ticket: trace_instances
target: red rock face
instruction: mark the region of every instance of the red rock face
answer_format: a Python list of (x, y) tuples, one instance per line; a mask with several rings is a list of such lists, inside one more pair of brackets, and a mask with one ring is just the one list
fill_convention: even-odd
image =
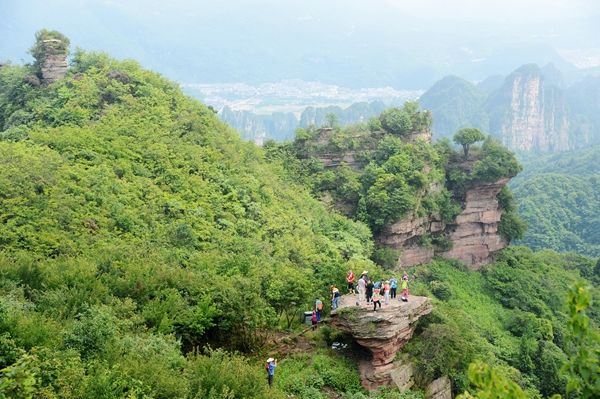
[(466, 191), (465, 208), (461, 214), (457, 216), (454, 224), (447, 227), (446, 234), (453, 244), (453, 248), (446, 252), (440, 253), (444, 258), (457, 259), (476, 269), (481, 265), (489, 262), (493, 253), (507, 246), (508, 242), (498, 234), (498, 227), (502, 213), (497, 198), (499, 192), (510, 179), (506, 178), (493, 183), (480, 184), (471, 188)]
[[(382, 304), (382, 309), (374, 313), (372, 306), (356, 306), (356, 297), (352, 295), (346, 295), (342, 297), (340, 308), (332, 313), (332, 325), (352, 335), (360, 345), (368, 349), (373, 356), (368, 363), (364, 362), (360, 367), (363, 386), (368, 389), (374, 389), (380, 386), (387, 386), (403, 384), (407, 385), (410, 378), (407, 368), (409, 366), (401, 362), (395, 362), (397, 352), (401, 349), (412, 336), (419, 318), (431, 312), (432, 306), (430, 299), (426, 297), (411, 296), (409, 302), (405, 303), (398, 300), (391, 300), (389, 305)], [(395, 382), (401, 380), (405, 382)]]
[(433, 247), (428, 248), (418, 245), (418, 240), (421, 235), (443, 231), (443, 223), (434, 216), (419, 217), (413, 216), (398, 221), (391, 226), (386, 233), (379, 237), (379, 243), (401, 251), (398, 265), (402, 267), (425, 263), (431, 261), (435, 255)]
[[(423, 217), (408, 217), (393, 224), (386, 233), (379, 237), (379, 243), (401, 251), (398, 263), (399, 268), (426, 263), (432, 260), (434, 256), (441, 256), (451, 259), (457, 259), (476, 269), (481, 265), (489, 262), (494, 252), (506, 247), (509, 243), (498, 234), (498, 227), (502, 214), (497, 198), (498, 193), (507, 183), (509, 179), (505, 178), (492, 183), (482, 183), (467, 189), (465, 197), (464, 210), (458, 215), (453, 223), (444, 227), (441, 221), (434, 215)], [(419, 245), (419, 237), (428, 234), (443, 232), (445, 237), (453, 243), (451, 250), (443, 252), (432, 246), (426, 247)]]
[(48, 84), (52, 83), (65, 77), (68, 68), (67, 61), (67, 56), (64, 54), (50, 54), (45, 57), (42, 67), (41, 65), (42, 79), (43, 83)]

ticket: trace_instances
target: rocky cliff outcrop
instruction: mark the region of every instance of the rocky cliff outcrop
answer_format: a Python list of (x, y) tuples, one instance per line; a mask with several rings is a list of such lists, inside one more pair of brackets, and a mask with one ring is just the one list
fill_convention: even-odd
[(443, 376), (433, 381), (427, 386), (426, 391), (426, 399), (452, 399), (452, 387), (451, 382), (447, 376)]
[(434, 215), (419, 217), (412, 215), (396, 222), (389, 227), (379, 238), (379, 242), (385, 246), (400, 250), (400, 257), (398, 261), (398, 266), (410, 266), (429, 262), (436, 255), (433, 246), (423, 246), (420, 242), (420, 237), (429, 234), (442, 232), (444, 229), (442, 222)]
[(460, 260), (473, 268), (477, 268), (482, 264), (489, 262), (493, 253), (506, 247), (509, 243), (498, 233), (498, 228), (502, 214), (497, 195), (510, 179), (506, 178), (492, 183), (480, 183), (467, 188), (465, 197), (464, 210), (456, 217), (455, 221), (446, 228), (445, 235), (452, 243), (452, 249), (440, 253), (443, 257)]
[(45, 39), (43, 43), (45, 50), (45, 54), (40, 66), (41, 67), (42, 81), (45, 84), (50, 84), (65, 77), (68, 68), (66, 51), (60, 46), (61, 41), (57, 39)]
[(527, 65), (520, 68), (507, 77), (502, 87), (488, 99), (487, 107), (490, 113), (490, 130), (501, 139), (504, 144), (510, 148), (529, 151), (533, 150), (552, 151), (566, 150), (572, 147), (569, 138), (569, 127), (566, 103), (563, 92), (559, 87), (553, 84), (551, 79), (546, 79), (538, 66), (534, 65)]
[(412, 366), (403, 360), (395, 361), (398, 352), (412, 336), (418, 319), (432, 311), (432, 305), (430, 299), (426, 297), (411, 296), (409, 302), (391, 301), (389, 305), (384, 304), (380, 310), (374, 312), (371, 306), (356, 306), (356, 297), (352, 295), (346, 295), (341, 298), (341, 304), (338, 310), (332, 312), (331, 319), (331, 324), (343, 331), (352, 335), (358, 344), (369, 350), (372, 356), (368, 361), (364, 361), (359, 367), (363, 386), (368, 389), (372, 389), (382, 386), (394, 386), (405, 389), (412, 385)]
[[(452, 223), (444, 226), (440, 218), (435, 215), (420, 217), (411, 216), (402, 219), (393, 224), (379, 238), (379, 242), (384, 245), (401, 251), (397, 266), (401, 268), (429, 262), (436, 256), (441, 256), (452, 259), (457, 259), (476, 269), (481, 265), (489, 262), (493, 253), (508, 246), (508, 242), (499, 235), (498, 228), (502, 213), (497, 197), (498, 193), (507, 183), (509, 179), (505, 178), (492, 183), (481, 183), (472, 185), (466, 189), (463, 210)], [(436, 235), (451, 243), (451, 249), (439, 248), (430, 243), (423, 245), (422, 236)]]

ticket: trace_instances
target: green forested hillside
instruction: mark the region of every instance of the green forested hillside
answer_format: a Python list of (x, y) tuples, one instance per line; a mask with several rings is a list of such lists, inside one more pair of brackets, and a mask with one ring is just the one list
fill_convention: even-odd
[[(313, 161), (283, 166), (281, 160), (292, 159), (285, 151), (308, 150), (316, 138), (307, 130), (301, 147), (271, 146), (268, 152), (244, 142), (209, 109), (182, 94), (176, 85), (130, 61), (116, 61), (103, 54), (76, 52), (66, 78), (46, 87), (38, 82), (36, 66), (5, 66), (0, 69), (0, 377), (0, 399), (59, 398), (190, 398), (417, 399), (423, 396), (419, 389), (439, 375), (450, 375), (456, 392), (480, 387), (486, 377), (467, 379), (469, 363), (483, 360), (527, 390), (529, 397), (565, 392), (567, 377), (574, 378), (578, 392), (593, 385), (598, 372), (597, 303), (590, 304), (587, 295), (598, 296), (596, 287), (571, 291), (572, 312), (565, 309), (568, 288), (577, 282), (597, 286), (600, 270), (596, 260), (551, 252), (535, 253), (523, 248), (508, 249), (483, 272), (469, 271), (456, 262), (440, 260), (411, 270), (411, 292), (435, 297), (436, 310), (422, 325), (406, 350), (416, 364), (418, 385), (412, 391), (368, 393), (361, 388), (354, 358), (343, 358), (327, 348), (336, 333), (323, 327), (304, 338), (314, 350), (285, 351), (299, 342), (288, 333), (300, 330), (297, 316), (318, 298), (326, 298), (329, 283), (342, 284), (347, 269), (367, 269), (377, 279), (391, 274), (372, 263), (373, 242), (369, 225), (340, 216), (309, 193), (330, 191), (336, 200), (353, 200), (349, 207), (375, 230), (411, 210), (456, 212), (447, 194), (431, 199), (424, 187), (444, 181), (445, 145), (407, 144), (392, 136), (370, 150), (376, 159), (363, 175), (345, 168), (331, 174), (322, 168), (303, 172)], [(454, 185), (472, 178), (497, 178), (519, 168), (511, 154), (487, 140), (471, 175), (456, 173)], [(410, 103), (406, 108), (385, 113), (378, 120), (402, 137), (406, 123), (426, 123), (421, 113), (405, 114), (417, 110)], [(265, 350), (282, 352), (273, 390), (267, 388), (264, 367)], [(357, 144), (355, 133), (368, 140), (350, 127), (329, 145), (345, 153)], [(574, 362), (567, 374), (559, 370), (567, 360)], [(319, 179), (305, 185), (311, 175)]]
[[(565, 377), (559, 370), (572, 351), (567, 324), (568, 316), (564, 304), (568, 289), (583, 277), (588, 279), (586, 284), (599, 284), (600, 271), (593, 260), (577, 255), (560, 255), (550, 251), (535, 253), (525, 247), (510, 247), (503, 251), (496, 261), (479, 272), (470, 271), (455, 262), (438, 260), (428, 265), (416, 267), (411, 271), (415, 278), (411, 292), (436, 298), (434, 311), (419, 327), (423, 330), (408, 343), (407, 351), (414, 357), (417, 368), (417, 378), (436, 378), (442, 375), (449, 375), (457, 393), (469, 386), (466, 371), (468, 363), (480, 361), (497, 368), (500, 373), (509, 376), (527, 391), (527, 397), (548, 397), (555, 393), (564, 394), (566, 386)], [(596, 303), (589, 313), (597, 323), (600, 318), (600, 304)], [(592, 294), (598, 295), (597, 287)]]
[[(28, 379), (40, 371), (45, 377), (34, 384), (49, 397), (229, 397), (217, 381), (194, 378), (206, 366), (202, 357), (185, 358), (181, 352), (208, 344), (251, 352), (260, 350), (279, 318), (309, 304), (333, 282), (341, 283), (349, 262), (369, 264), (371, 245), (369, 228), (328, 211), (302, 187), (281, 179), (277, 165), (265, 163), (261, 149), (243, 142), (207, 108), (182, 94), (174, 84), (130, 61), (117, 62), (101, 54), (78, 52), (74, 57), (67, 78), (47, 87), (34, 85), (31, 67), (7, 66), (0, 70), (0, 165), (0, 298), (1, 369), (18, 361), (10, 371)], [(262, 379), (243, 383), (259, 397), (264, 397)], [(209, 395), (210, 384), (217, 390)]]
[(596, 146), (582, 150), (549, 156), (532, 155), (524, 159), (524, 172), (516, 178), (511, 183), (522, 217), (528, 222), (529, 228), (521, 242), (535, 249), (548, 248), (560, 251), (573, 251), (594, 256), (600, 256), (600, 174), (600, 147)]
[(472, 83), (456, 76), (447, 76), (436, 83), (419, 98), (419, 103), (423, 108), (431, 111), (434, 116), (433, 124), (432, 128), (436, 138), (449, 137), (461, 128), (475, 126), (485, 131), (489, 131), (489, 117), (484, 108), (484, 105), (488, 94)]

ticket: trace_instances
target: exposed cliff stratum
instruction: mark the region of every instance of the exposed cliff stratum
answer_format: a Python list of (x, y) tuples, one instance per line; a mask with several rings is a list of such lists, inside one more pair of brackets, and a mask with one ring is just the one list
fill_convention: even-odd
[(431, 312), (433, 308), (429, 298), (412, 296), (407, 303), (396, 300), (391, 300), (389, 305), (384, 304), (381, 309), (375, 312), (370, 305), (356, 306), (356, 295), (346, 295), (341, 298), (340, 307), (332, 313), (331, 321), (332, 325), (349, 334), (355, 339), (358, 344), (370, 351), (371, 358), (362, 362), (359, 366), (363, 386), (368, 389), (374, 389), (380, 386), (395, 386), (401, 389), (407, 389), (413, 384), (412, 377), (412, 366), (403, 360), (396, 360), (396, 356), (399, 351), (413, 335), (418, 319)]

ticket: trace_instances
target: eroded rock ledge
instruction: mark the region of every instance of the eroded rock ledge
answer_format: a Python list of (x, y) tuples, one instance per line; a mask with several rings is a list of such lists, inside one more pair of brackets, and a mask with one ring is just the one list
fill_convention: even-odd
[[(368, 349), (372, 355), (371, 359), (362, 363), (359, 367), (363, 386), (367, 389), (374, 389), (380, 386), (396, 386), (404, 390), (413, 384), (409, 380), (413, 372), (407, 372), (406, 368), (411, 366), (401, 361), (395, 361), (397, 353), (412, 336), (418, 319), (432, 311), (432, 303), (428, 297), (411, 296), (408, 303), (401, 302), (397, 299), (391, 300), (389, 305), (382, 304), (382, 308), (374, 312), (372, 306), (356, 306), (356, 295), (346, 295), (341, 298), (340, 307), (331, 313), (331, 324), (343, 331), (352, 335), (358, 344)], [(406, 374), (407, 378), (403, 378)]]
[[(493, 253), (506, 247), (509, 243), (498, 233), (498, 228), (502, 214), (502, 210), (497, 199), (497, 195), (510, 179), (504, 178), (495, 182), (474, 184), (466, 189), (463, 210), (456, 218), (453, 223), (443, 226), (441, 220), (434, 215), (419, 217), (410, 216), (395, 223), (379, 238), (380, 243), (401, 251), (398, 266), (405, 267), (429, 262), (436, 256), (442, 256), (451, 259), (458, 259), (474, 269), (490, 261)], [(428, 234), (440, 233), (452, 243), (452, 249), (445, 251), (436, 249), (432, 246), (426, 247), (419, 245), (419, 237)]]

